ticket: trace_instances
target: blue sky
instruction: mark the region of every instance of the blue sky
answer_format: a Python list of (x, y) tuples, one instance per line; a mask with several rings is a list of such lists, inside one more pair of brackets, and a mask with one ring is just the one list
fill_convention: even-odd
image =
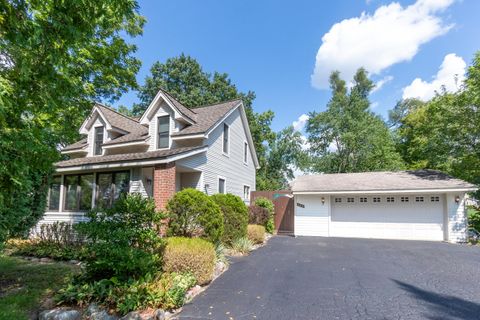
[[(374, 0), (302, 1), (245, 0), (231, 1), (196, 0), (156, 1), (140, 1), (141, 13), (147, 20), (143, 35), (132, 41), (139, 47), (136, 55), (143, 63), (137, 78), (141, 85), (153, 63), (184, 53), (195, 57), (207, 72), (226, 72), (241, 91), (254, 90), (257, 96), (253, 108), (259, 112), (269, 109), (275, 111), (274, 130), (279, 130), (311, 111), (324, 111), (330, 94), (325, 82), (331, 69), (339, 69), (346, 78), (358, 67), (365, 66), (371, 73), (371, 79), (378, 84), (377, 89), (370, 97), (372, 110), (385, 116), (401, 97), (413, 96), (428, 99), (440, 85), (445, 85), (447, 90), (454, 91), (462, 83), (465, 64), (469, 65), (475, 52), (480, 49), (480, 18), (480, 0), (424, 0), (395, 2)], [(136, 92), (128, 92), (115, 105), (130, 106), (137, 101)]]

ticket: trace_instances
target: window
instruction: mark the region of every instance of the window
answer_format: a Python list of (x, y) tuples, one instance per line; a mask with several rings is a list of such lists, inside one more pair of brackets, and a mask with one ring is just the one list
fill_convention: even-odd
[(101, 127), (95, 127), (94, 132), (94, 155), (101, 155), (102, 153), (102, 147), (104, 136), (104, 130), (103, 126), (99, 126)]
[(244, 157), (243, 161), (246, 165), (248, 162), (248, 143), (246, 142), (244, 142), (244, 153), (243, 155)]
[(381, 198), (379, 197), (373, 197), (373, 202), (376, 203), (380, 203), (381, 202)]
[(244, 199), (246, 200), (250, 200), (250, 187), (246, 185), (244, 185)]
[(431, 196), (431, 202), (439, 202), (439, 196)]
[(409, 202), (409, 197), (404, 197), (403, 195), (401, 198), (401, 202)]
[(157, 149), (166, 148), (170, 147), (169, 146), (170, 134), (170, 116), (166, 115), (168, 116), (164, 116), (158, 117), (157, 122), (158, 133), (157, 140)]
[(387, 197), (386, 199), (387, 203), (391, 203), (395, 202), (395, 198), (393, 197)]
[(111, 207), (114, 202), (119, 199), (122, 194), (128, 193), (129, 189), (130, 175), (128, 171), (122, 171), (118, 172), (99, 173), (97, 176), (97, 187), (96, 206), (102, 208), (107, 208)]
[(226, 124), (224, 124), (223, 131), (223, 152), (224, 154), (228, 154), (229, 152), (229, 126)]
[(367, 202), (367, 198), (365, 197), (361, 197), (360, 200), (361, 203), (366, 203)]
[(225, 179), (223, 178), (219, 178), (218, 183), (218, 193), (226, 194), (225, 189)]
[(354, 198), (350, 198), (352, 197), (348, 198), (347, 197), (347, 202), (350, 203), (354, 203)]
[(424, 197), (422, 196), (416, 196), (415, 199), (416, 202), (424, 202)]
[(91, 209), (93, 192), (93, 174), (84, 174), (82, 175), (71, 175), (65, 176), (64, 184), (65, 184), (64, 210), (69, 211), (86, 211)]
[(342, 198), (335, 198), (335, 203), (341, 203), (342, 202)]
[(60, 201), (60, 196), (61, 180), (61, 176), (54, 176), (50, 185), (49, 193), (48, 208), (50, 210), (57, 210), (59, 209)]

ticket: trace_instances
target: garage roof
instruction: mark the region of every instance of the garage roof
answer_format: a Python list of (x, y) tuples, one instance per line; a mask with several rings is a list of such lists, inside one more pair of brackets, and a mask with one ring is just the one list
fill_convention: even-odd
[(433, 170), (417, 170), (415, 171), (381, 172), (371, 172), (351, 173), (329, 174), (305, 175), (299, 177), (292, 182), (292, 191), (295, 193), (307, 192), (305, 193), (340, 193), (344, 192), (348, 193), (377, 192), (400, 191), (404, 192), (426, 190), (432, 191), (439, 190), (458, 190), (473, 191), (479, 188), (478, 187), (462, 180), (454, 178), (442, 172)]

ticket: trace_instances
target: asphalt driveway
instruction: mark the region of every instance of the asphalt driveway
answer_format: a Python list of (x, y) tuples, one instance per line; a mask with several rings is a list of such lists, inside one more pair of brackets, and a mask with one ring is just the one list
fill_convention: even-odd
[(296, 238), (279, 236), (271, 239), (268, 245), (254, 252), (250, 256), (236, 259), (231, 265), (229, 270), (220, 277), (205, 291), (184, 307), (178, 319), (358, 319), (480, 319), (480, 248), (462, 245), (428, 242), (305, 237)]

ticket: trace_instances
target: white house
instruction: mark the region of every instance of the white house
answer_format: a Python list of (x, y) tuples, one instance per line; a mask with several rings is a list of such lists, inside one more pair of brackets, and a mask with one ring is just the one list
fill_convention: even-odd
[(73, 222), (82, 220), (85, 212), (95, 206), (109, 207), (124, 192), (137, 192), (149, 197), (153, 197), (158, 208), (162, 208), (175, 192), (188, 187), (196, 188), (208, 194), (221, 193), (230, 193), (240, 196), (248, 205), (250, 197), (250, 192), (255, 190), (255, 173), (259, 165), (242, 101), (237, 100), (191, 109), (185, 107), (165, 91), (160, 90), (140, 119), (128, 117), (100, 104), (96, 104), (80, 129), (83, 139), (64, 148), (61, 152), (69, 155), (70, 159), (56, 163), (56, 173), (49, 191), (48, 208), (40, 224), (55, 221)]
[(294, 235), (303, 236), (346, 237), (421, 240), (461, 242), (467, 239), (467, 220), (465, 210), (465, 192), (477, 190), (476, 186), (437, 171), (429, 170), (420, 170), (416, 171), (352, 173), (309, 175), (299, 177), (291, 184), (295, 200)]

